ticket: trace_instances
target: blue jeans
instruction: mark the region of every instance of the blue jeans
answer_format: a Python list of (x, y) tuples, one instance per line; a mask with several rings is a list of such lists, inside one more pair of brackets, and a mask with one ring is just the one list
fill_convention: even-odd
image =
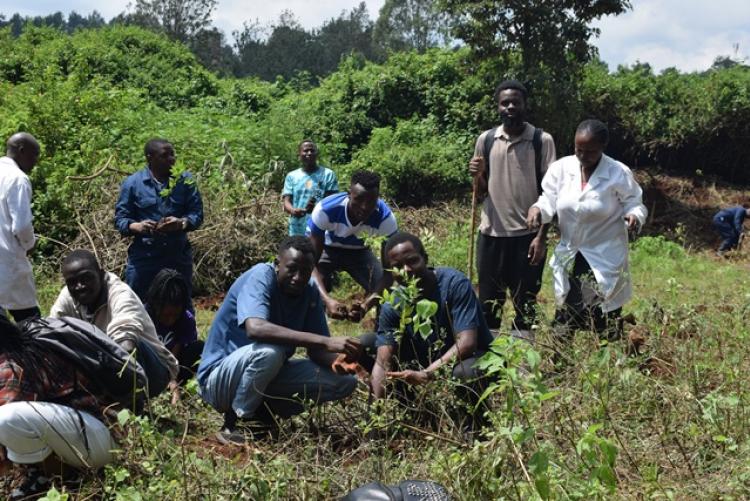
[(316, 404), (345, 398), (353, 392), (356, 386), (356, 377), (338, 375), (308, 359), (288, 359), (284, 347), (278, 345), (259, 343), (251, 343), (236, 350), (220, 362), (209, 374), (201, 388), (201, 397), (219, 412), (234, 411), (239, 418), (247, 419), (252, 418), (262, 403), (266, 403), (272, 412), (282, 417), (289, 417), (303, 410), (302, 400), (309, 400)]
[(719, 249), (719, 251), (724, 251), (732, 249), (736, 247), (739, 241), (740, 234), (737, 232), (735, 227), (729, 222), (724, 221), (714, 218), (713, 223), (714, 228), (719, 232), (723, 240)]
[(148, 382), (148, 397), (153, 398), (158, 395), (167, 388), (170, 378), (169, 370), (149, 344), (139, 339), (136, 344), (136, 360), (142, 367), (146, 375)]
[(173, 269), (182, 275), (188, 286), (188, 296), (191, 300), (189, 305), (191, 312), (193, 311), (192, 298), (192, 278), (193, 272), (192, 251), (188, 244), (184, 251), (178, 251), (173, 255), (153, 255), (131, 245), (128, 252), (128, 258), (125, 270), (125, 281), (141, 300), (145, 301), (148, 290), (155, 276), (162, 270), (168, 268)]

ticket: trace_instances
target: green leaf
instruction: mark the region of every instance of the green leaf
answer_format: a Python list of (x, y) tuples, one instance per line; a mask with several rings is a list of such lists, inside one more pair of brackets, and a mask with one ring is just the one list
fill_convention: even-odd
[(534, 480), (535, 487), (539, 495), (542, 499), (546, 500), (550, 498), (550, 482), (548, 477), (545, 475), (540, 477), (536, 477)]
[(131, 412), (127, 409), (123, 409), (117, 413), (117, 419), (120, 426), (122, 426), (126, 425), (129, 421), (131, 417)]
[(606, 440), (602, 440), (599, 445), (601, 450), (605, 457), (608, 465), (614, 467), (616, 458), (618, 451), (616, 446), (610, 442)]
[(438, 309), (437, 303), (426, 299), (422, 299), (417, 302), (416, 307), (417, 313), (419, 317), (425, 319), (430, 318), (436, 314)]
[(543, 474), (547, 471), (549, 464), (549, 458), (547, 453), (543, 451), (536, 451), (532, 456), (529, 461), (529, 468), (531, 472), (537, 475)]
[(614, 471), (610, 466), (603, 465), (595, 468), (594, 473), (595, 477), (599, 479), (601, 482), (611, 490), (615, 488), (617, 483), (616, 478)]
[(560, 394), (560, 390), (555, 390), (542, 394), (539, 398), (540, 401), (545, 401), (556, 397)]
[(532, 371), (537, 369), (541, 361), (541, 357), (538, 352), (532, 349), (528, 349), (526, 353), (526, 358), (529, 366)]

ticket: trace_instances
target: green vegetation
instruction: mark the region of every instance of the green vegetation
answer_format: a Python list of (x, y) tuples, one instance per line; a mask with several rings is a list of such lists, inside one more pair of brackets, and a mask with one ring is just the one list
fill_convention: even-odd
[[(91, 476), (82, 485), (83, 495), (131, 499), (234, 499), (329, 499), (373, 478), (392, 483), (411, 476), (441, 481), (458, 499), (597, 498), (745, 498), (750, 492), (749, 394), (744, 377), (748, 369), (746, 254), (737, 262), (717, 262), (664, 239), (646, 237), (633, 244), (632, 267), (635, 298), (626, 310), (635, 314), (634, 344), (602, 342), (582, 332), (564, 353), (568, 368), (553, 374), (549, 359), (554, 351), (547, 328), (552, 311), (551, 284), (545, 283), (541, 299), (544, 313), (535, 352), (501, 338), (495, 347), (500, 356), (485, 362), (500, 378), (488, 398), (493, 426), (482, 441), (466, 442), (455, 416), (452, 383), (436, 381), (416, 394), (417, 417), (394, 400), (371, 406), (363, 390), (346, 406), (333, 405), (301, 415), (279, 442), (259, 442), (243, 449), (224, 449), (210, 438), (221, 418), (200, 402), (194, 383), (177, 407), (160, 398), (146, 417), (120, 416), (122, 452), (102, 478)], [(503, 69), (491, 62), (469, 63), (468, 50), (394, 54), (382, 65), (351, 57), (315, 88), (303, 77), (274, 81), (220, 79), (203, 69), (187, 48), (132, 26), (66, 33), (29, 26), (18, 39), (0, 31), (0, 135), (28, 129), (43, 145), (42, 159), (33, 174), (35, 225), (42, 238), (35, 261), (43, 307), (48, 308), (61, 286), (55, 260), (67, 245), (93, 247), (108, 270), (121, 271), (127, 245), (112, 228), (113, 205), (121, 179), (143, 165), (143, 145), (150, 136), (165, 136), (174, 142), (181, 165), (193, 172), (206, 201), (206, 225), (194, 234), (197, 290), (208, 295), (220, 292), (251, 264), (268, 258), (286, 229), (277, 193), (285, 173), (296, 166), (295, 149), (304, 136), (318, 141), (325, 162), (346, 178), (354, 169), (368, 167), (383, 174), (386, 195), (404, 209), (398, 211), (400, 224), (422, 236), (433, 264), (465, 268), (469, 218), (467, 161), (477, 134), (495, 120), (491, 92)], [(624, 68), (611, 75), (597, 62), (587, 64), (581, 81), (580, 118), (593, 114), (607, 120), (613, 132), (612, 154), (632, 164), (658, 159), (662, 164), (742, 179), (741, 161), (748, 157), (750, 113), (750, 69), (740, 66), (687, 75), (669, 71), (657, 76), (646, 67)], [(562, 153), (570, 141), (545, 109), (537, 106), (533, 122), (552, 132)], [(203, 333), (214, 313), (204, 307), (197, 314)], [(359, 326), (335, 322), (337, 333), (358, 332)], [(516, 369), (523, 361), (531, 374), (523, 378)], [(566, 116), (570, 126), (580, 117)]]
[[(458, 499), (606, 499), (644, 496), (655, 499), (743, 499), (750, 491), (750, 429), (746, 418), (750, 397), (744, 378), (750, 358), (746, 322), (748, 280), (744, 263), (715, 261), (658, 237), (644, 237), (632, 244), (631, 257), (635, 298), (625, 309), (639, 321), (630, 334), (633, 343), (600, 341), (588, 333), (579, 333), (571, 347), (556, 347), (549, 336), (548, 322), (553, 312), (549, 272), (541, 296), (544, 321), (534, 350), (501, 336), (494, 349), (503, 356), (484, 361), (499, 377), (489, 397), (491, 429), (481, 441), (467, 442), (453, 417), (456, 403), (449, 379), (434, 382), (416, 392), (413, 406), (421, 410), (417, 415), (394, 400), (370, 406), (365, 391), (360, 389), (349, 403), (314, 409), (294, 419), (278, 441), (258, 441), (245, 448), (224, 448), (211, 438), (222, 418), (200, 401), (193, 383), (179, 405), (169, 406), (167, 394), (159, 398), (146, 418), (121, 415), (119, 460), (107, 468), (104, 477), (87, 477), (80, 492), (85, 496), (104, 493), (122, 500), (171, 497), (177, 499), (331, 499), (374, 479), (393, 483), (408, 477), (429, 478), (444, 484)], [(465, 208), (451, 206), (435, 211), (406, 210), (403, 219), (407, 229), (422, 235), (433, 264), (463, 268), (468, 234)], [(559, 348), (569, 365), (555, 373), (548, 359)], [(336, 322), (337, 333), (358, 333), (358, 325)], [(199, 310), (199, 321), (205, 330), (213, 312)], [(531, 375), (523, 376), (516, 369), (524, 363)], [(58, 282), (43, 289), (56, 290)], [(713, 277), (709, 289), (705, 277)]]
[[(344, 61), (338, 71), (313, 88), (302, 79), (267, 81), (219, 79), (202, 68), (188, 49), (153, 33), (129, 26), (77, 31), (71, 35), (48, 28), (28, 28), (16, 39), (7, 28), (0, 32), (1, 135), (6, 136), (18, 130), (30, 130), (43, 142), (43, 158), (33, 175), (38, 231), (55, 240), (70, 241), (79, 231), (74, 201), (90, 189), (88, 180), (71, 181), (69, 176), (88, 176), (109, 162), (107, 190), (115, 190), (119, 177), (143, 165), (142, 145), (152, 136), (170, 137), (184, 166), (195, 173), (206, 198), (218, 198), (229, 180), (278, 189), (286, 171), (296, 167), (296, 146), (303, 137), (311, 137), (321, 145), (323, 161), (341, 173), (343, 180), (356, 168), (371, 168), (384, 175), (386, 195), (401, 205), (420, 205), (467, 196), (469, 181), (465, 166), (477, 134), (496, 121), (491, 93), (499, 73), (496, 61), (470, 62), (468, 50), (395, 53), (382, 65), (351, 58)], [(611, 154), (633, 165), (657, 160), (665, 167), (716, 174), (742, 181), (749, 172), (740, 163), (750, 155), (747, 140), (750, 111), (750, 69), (741, 65), (700, 74), (681, 74), (671, 70), (656, 76), (646, 67), (624, 68), (610, 75), (601, 63), (588, 64), (581, 83), (580, 117), (566, 116), (566, 127), (560, 126), (553, 109), (536, 108), (531, 121), (548, 129), (556, 139), (560, 155), (569, 151), (568, 129), (582, 117), (594, 115), (608, 121), (612, 130)], [(39, 250), (48, 254), (51, 248), (48, 243)]]

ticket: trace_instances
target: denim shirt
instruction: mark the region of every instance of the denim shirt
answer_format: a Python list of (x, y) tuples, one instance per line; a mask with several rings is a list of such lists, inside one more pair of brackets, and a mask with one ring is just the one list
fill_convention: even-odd
[(196, 230), (203, 223), (203, 207), (202, 200), (191, 174), (184, 172), (167, 197), (160, 196), (161, 187), (153, 178), (148, 168), (145, 168), (127, 177), (122, 184), (118, 201), (115, 210), (115, 226), (123, 236), (135, 236), (130, 251), (139, 255), (149, 256), (183, 252), (188, 246), (187, 232), (177, 232), (160, 235), (134, 235), (128, 228), (131, 223), (149, 219), (157, 222), (168, 216), (187, 219), (188, 223), (186, 231)]

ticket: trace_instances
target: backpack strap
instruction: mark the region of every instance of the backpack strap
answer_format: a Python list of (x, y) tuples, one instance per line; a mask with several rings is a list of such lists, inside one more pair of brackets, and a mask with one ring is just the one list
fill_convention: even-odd
[(542, 171), (542, 135), (543, 129), (539, 128), (535, 128), (532, 140), (532, 143), (535, 155), (535, 172), (537, 184), (538, 194), (542, 194), (542, 180), (543, 176)]
[(489, 181), (490, 171), (490, 152), (494, 143), (497, 127), (496, 127), (489, 130), (486, 135), (484, 140), (483, 149), (483, 157), (485, 161), (486, 180)]
[[(542, 138), (543, 128), (535, 128), (532, 140), (532, 143), (535, 155), (535, 173), (537, 184), (538, 193), (542, 194), (542, 189), (541, 185), (543, 176), (542, 169)], [(485, 161), (486, 175), (487, 182), (489, 180), (490, 172), (491, 172), (489, 164), (490, 152), (494, 143), (497, 127), (496, 127), (489, 130), (485, 137), (483, 147), (483, 153)]]

